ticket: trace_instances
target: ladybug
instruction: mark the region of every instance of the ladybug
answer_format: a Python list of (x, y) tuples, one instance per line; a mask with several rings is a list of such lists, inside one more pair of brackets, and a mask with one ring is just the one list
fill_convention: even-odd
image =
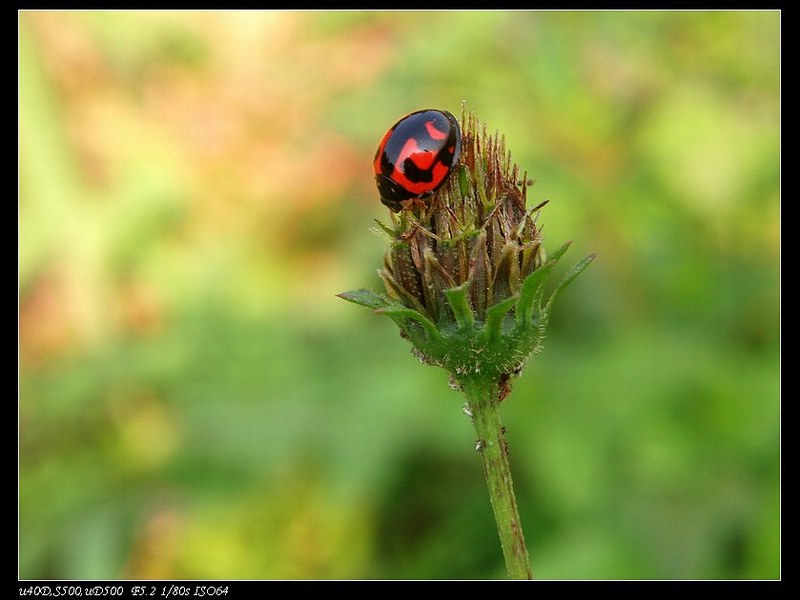
[(373, 164), (376, 182), (382, 203), (395, 212), (410, 207), (414, 200), (430, 196), (443, 184), (458, 161), (461, 150), (461, 132), (457, 120), (450, 112), (428, 109), (410, 113), (393, 125), (384, 135), (377, 149)]

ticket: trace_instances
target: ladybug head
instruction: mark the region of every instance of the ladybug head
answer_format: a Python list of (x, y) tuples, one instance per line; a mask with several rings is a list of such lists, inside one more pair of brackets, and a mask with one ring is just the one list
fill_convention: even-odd
[(404, 188), (389, 178), (382, 174), (377, 174), (375, 177), (380, 197), (382, 203), (394, 212), (398, 212), (403, 209), (403, 202), (412, 197)]

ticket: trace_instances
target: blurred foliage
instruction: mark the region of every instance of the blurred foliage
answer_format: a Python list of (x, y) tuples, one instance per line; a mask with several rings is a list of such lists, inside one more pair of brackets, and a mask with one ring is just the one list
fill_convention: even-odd
[(537, 578), (775, 578), (780, 576), (780, 200), (780, 12), (38, 12), (19, 14), (19, 575), (23, 578), (496, 578), (505, 573), (470, 426), (443, 372), (419, 365), (392, 325), (333, 296), (361, 286), (377, 289), (383, 241), (368, 230), (384, 213), (373, 186), (370, 163), (378, 138), (401, 115), (426, 106), (458, 111), (462, 100), (491, 128), (503, 131), (516, 161), (536, 180), (529, 201), (552, 200), (542, 214), (547, 248), (573, 238), (575, 258), (597, 251), (598, 258), (555, 308), (544, 353), (534, 359), (503, 408), (521, 512)]

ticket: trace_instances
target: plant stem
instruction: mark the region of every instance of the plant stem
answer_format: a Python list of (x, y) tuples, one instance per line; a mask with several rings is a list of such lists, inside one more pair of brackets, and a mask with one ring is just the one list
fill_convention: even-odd
[(477, 448), (481, 453), (484, 473), (497, 526), (508, 574), (513, 579), (533, 579), (533, 577), (516, 502), (508, 457), (508, 448), (504, 438), (504, 429), (500, 423), (499, 408), (501, 388), (495, 381), (480, 377), (461, 379), (461, 388), (466, 397), (474, 428), (478, 437)]

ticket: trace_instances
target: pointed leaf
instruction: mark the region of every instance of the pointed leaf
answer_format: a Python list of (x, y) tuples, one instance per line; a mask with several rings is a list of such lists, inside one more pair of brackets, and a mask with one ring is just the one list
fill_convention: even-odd
[(552, 255), (548, 256), (548, 260), (557, 261), (564, 255), (571, 245), (573, 241), (567, 241), (555, 251)]
[(572, 282), (594, 259), (596, 256), (595, 252), (571, 267), (565, 276), (553, 292), (550, 297), (545, 308), (545, 314), (549, 315), (553, 303), (558, 294)]
[(353, 303), (373, 309), (384, 308), (395, 305), (392, 301), (384, 295), (365, 289), (358, 289), (337, 294), (338, 297)]

